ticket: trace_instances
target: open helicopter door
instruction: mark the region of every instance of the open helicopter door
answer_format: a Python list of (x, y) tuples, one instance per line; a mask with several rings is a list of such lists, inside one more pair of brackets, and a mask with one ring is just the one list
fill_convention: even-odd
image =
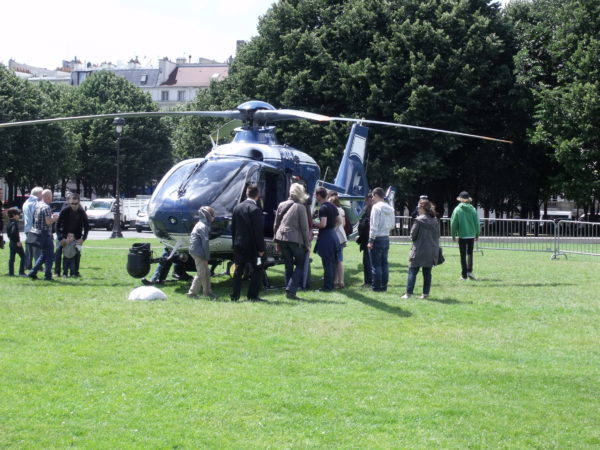
[(283, 173), (279, 171), (263, 167), (260, 172), (260, 176), (258, 185), (262, 201), (264, 224), (264, 234), (265, 238), (273, 238), (273, 229), (276, 213), (279, 203), (287, 199), (287, 183)]

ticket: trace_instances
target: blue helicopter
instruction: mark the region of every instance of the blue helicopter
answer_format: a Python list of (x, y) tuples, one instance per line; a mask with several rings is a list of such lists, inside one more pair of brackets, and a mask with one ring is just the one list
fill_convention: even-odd
[[(267, 242), (265, 260), (266, 267), (280, 263), (281, 259), (272, 240), (275, 215), (279, 203), (287, 199), (289, 187), (294, 181), (304, 184), (309, 195), (314, 200), (314, 192), (319, 185), (338, 193), (349, 221), (354, 228), (365, 205), (364, 200), (369, 188), (366, 174), (368, 129), (364, 124), (373, 124), (422, 130), (508, 143), (509, 141), (489, 137), (390, 122), (328, 116), (297, 110), (277, 109), (267, 102), (253, 100), (243, 103), (234, 110), (222, 111), (138, 112), (44, 119), (0, 124), (0, 128), (76, 120), (148, 117), (166, 115), (183, 115), (229, 119), (231, 124), (238, 125), (231, 143), (220, 145), (213, 138), (213, 149), (204, 157), (181, 161), (169, 170), (156, 187), (148, 206), (148, 217), (152, 231), (170, 251), (166, 259), (171, 260), (175, 258), (186, 265), (185, 269), (194, 270), (192, 258), (186, 258), (190, 233), (198, 219), (198, 210), (203, 206), (210, 206), (215, 210), (216, 218), (212, 226), (210, 249), (213, 267), (222, 262), (231, 261), (233, 255), (231, 235), (231, 220), (233, 208), (244, 199), (245, 189), (250, 184), (257, 185), (261, 193), (264, 221), (264, 233)], [(338, 121), (353, 123), (334, 183), (322, 181), (319, 166), (311, 156), (297, 149), (278, 143), (274, 123), (289, 120), (310, 120), (319, 122)], [(152, 262), (164, 261), (164, 258), (153, 259), (148, 245), (135, 245), (130, 252), (127, 268), (130, 275), (141, 279), (148, 274)], [(387, 200), (393, 204), (394, 189), (389, 188)]]

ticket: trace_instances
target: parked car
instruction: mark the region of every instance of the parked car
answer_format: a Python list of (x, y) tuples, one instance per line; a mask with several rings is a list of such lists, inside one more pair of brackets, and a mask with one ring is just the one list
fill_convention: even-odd
[(137, 213), (135, 224), (135, 228), (138, 233), (140, 233), (145, 230), (147, 231), (151, 231), (147, 213), (148, 203), (147, 201)]
[[(115, 204), (115, 199), (111, 198), (97, 198), (90, 203), (86, 210), (90, 228), (104, 228), (109, 231), (113, 229), (113, 222), (116, 205)], [(135, 226), (136, 214), (143, 205), (148, 202), (148, 198), (139, 198), (123, 198), (120, 202), (121, 229), (126, 229), (132, 226)]]
[[(113, 226), (113, 220), (114, 216), (113, 207), (114, 199), (106, 198), (108, 199), (96, 199), (91, 202), (86, 211), (90, 228), (104, 228), (108, 231), (112, 230)], [(124, 229), (123, 218), (121, 221), (121, 229)]]

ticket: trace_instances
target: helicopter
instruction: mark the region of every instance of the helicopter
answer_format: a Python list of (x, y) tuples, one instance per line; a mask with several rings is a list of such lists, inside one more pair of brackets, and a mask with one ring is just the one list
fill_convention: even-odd
[[(216, 111), (135, 112), (45, 119), (0, 124), (0, 128), (76, 120), (148, 117), (166, 115), (183, 115), (229, 119), (229, 123), (221, 129), (235, 129), (235, 135), (230, 143), (218, 145), (218, 135), (211, 135), (213, 148), (205, 157), (183, 160), (172, 167), (159, 182), (150, 199), (147, 210), (151, 230), (169, 252), (167, 257), (152, 258), (149, 244), (134, 244), (128, 256), (127, 270), (133, 278), (143, 278), (149, 273), (151, 263), (177, 258), (186, 270), (194, 270), (193, 258), (186, 258), (191, 231), (198, 220), (199, 209), (203, 206), (210, 206), (216, 211), (209, 242), (212, 269), (222, 262), (229, 262), (229, 268), (233, 257), (231, 226), (233, 208), (244, 199), (247, 185), (257, 185), (261, 194), (266, 248), (264, 264), (267, 268), (282, 262), (273, 239), (273, 225), (278, 204), (287, 199), (291, 183), (302, 183), (314, 204), (314, 191), (321, 186), (337, 192), (353, 230), (365, 206), (365, 198), (369, 190), (366, 169), (368, 159), (367, 144), (369, 124), (398, 127), (449, 134), (506, 143), (511, 141), (489, 137), (391, 122), (328, 116), (299, 110), (279, 109), (264, 101), (250, 100), (237, 106), (236, 110)], [(279, 143), (275, 133), (275, 123), (288, 120), (308, 120), (320, 122), (338, 121), (352, 123), (345, 149), (333, 184), (322, 180), (319, 166), (311, 156), (300, 150)], [(393, 205), (395, 190), (390, 186), (386, 200)]]

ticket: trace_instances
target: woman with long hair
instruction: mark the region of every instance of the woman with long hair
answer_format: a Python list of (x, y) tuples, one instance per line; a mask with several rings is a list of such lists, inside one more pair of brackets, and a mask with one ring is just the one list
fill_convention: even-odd
[(438, 264), (440, 229), (434, 206), (429, 200), (421, 199), (418, 205), (418, 215), (413, 224), (411, 231), (411, 239), (413, 242), (409, 256), (409, 264), (406, 293), (401, 297), (405, 299), (410, 298), (413, 294), (417, 275), (420, 269), (422, 269), (423, 275), (423, 289), (421, 298), (427, 298), (430, 293), (432, 278), (432, 267)]

